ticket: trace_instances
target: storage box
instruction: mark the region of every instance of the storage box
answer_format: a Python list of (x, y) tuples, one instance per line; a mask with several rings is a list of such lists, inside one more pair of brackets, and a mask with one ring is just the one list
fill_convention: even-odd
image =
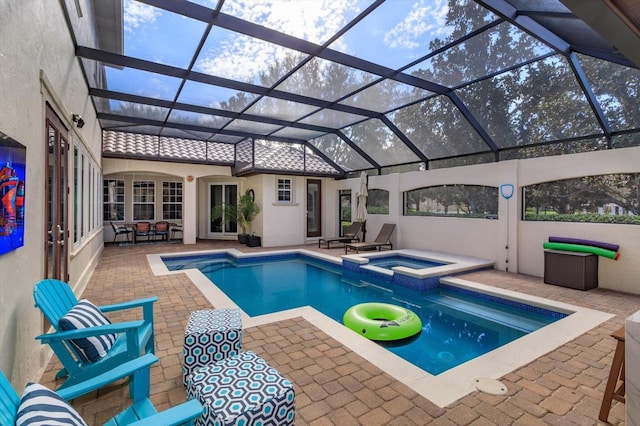
[(598, 287), (598, 258), (595, 254), (578, 252), (554, 250), (545, 250), (544, 279), (544, 283), (570, 288), (582, 290), (588, 290)]

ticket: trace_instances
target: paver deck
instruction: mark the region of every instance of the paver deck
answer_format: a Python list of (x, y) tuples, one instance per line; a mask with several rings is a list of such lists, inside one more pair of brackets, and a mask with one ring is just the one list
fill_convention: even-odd
[[(640, 308), (640, 297), (598, 288), (586, 292), (547, 285), (539, 278), (498, 271), (482, 271), (461, 276), (468, 280), (607, 312), (617, 316), (591, 331), (505, 376), (501, 380), (510, 390), (505, 397), (474, 392), (442, 409), (397, 381), (302, 318), (291, 319), (244, 330), (243, 349), (252, 350), (265, 359), (293, 382), (296, 392), (296, 425), (503, 425), (570, 424), (585, 425), (602, 424), (597, 417), (615, 346), (610, 334), (623, 325), (625, 318)], [(246, 248), (234, 242), (202, 241), (195, 245), (167, 244), (128, 246), (107, 245), (82, 297), (104, 304), (153, 295), (160, 297), (155, 307), (156, 352), (161, 361), (152, 368), (151, 399), (160, 410), (185, 401), (186, 393), (182, 381), (181, 357), (184, 329), (191, 311), (214, 308), (183, 274), (154, 276), (147, 263), (146, 254), (196, 250), (206, 250), (232, 247), (242, 251), (266, 250)], [(90, 425), (102, 423), (130, 404), (127, 386), (122, 382), (75, 400), (74, 405)], [(48, 365), (40, 383), (55, 388), (54, 376), (61, 364), (54, 358)], [(614, 402), (609, 418), (611, 424), (624, 425), (624, 404)], [(341, 256), (342, 248), (328, 250), (306, 245), (305, 249)], [(122, 316), (112, 320), (136, 319)]]

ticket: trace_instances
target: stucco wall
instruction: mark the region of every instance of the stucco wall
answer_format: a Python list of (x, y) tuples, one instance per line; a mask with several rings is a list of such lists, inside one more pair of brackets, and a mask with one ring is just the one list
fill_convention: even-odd
[[(496, 268), (541, 277), (544, 273), (544, 254), (542, 243), (552, 235), (597, 240), (620, 244), (621, 258), (617, 261), (604, 258), (599, 259), (599, 287), (640, 294), (640, 283), (637, 279), (640, 274), (640, 227), (632, 225), (521, 221), (521, 187), (537, 183), (583, 176), (616, 173), (640, 173), (640, 147), (621, 149), (511, 161), (462, 167), (369, 177), (369, 189), (385, 189), (390, 191), (390, 211), (388, 215), (369, 215), (367, 221), (367, 241), (373, 240), (384, 222), (397, 223), (393, 241), (395, 247), (425, 249), (478, 257), (493, 260)], [(444, 184), (469, 184), (499, 186), (505, 183), (513, 184), (516, 189), (513, 196), (508, 201), (499, 197), (499, 220), (435, 217), (414, 217), (402, 215), (403, 191)], [(334, 198), (339, 189), (351, 189), (354, 197), (358, 187), (359, 178), (337, 182)], [(509, 249), (507, 253), (507, 235)]]
[[(33, 338), (42, 332), (42, 317), (33, 306), (32, 288), (34, 284), (44, 276), (45, 202), (45, 163), (47, 153), (44, 133), (45, 103), (49, 103), (69, 129), (69, 141), (81, 145), (86, 153), (94, 158), (100, 159), (101, 138), (92, 104), (89, 100), (86, 86), (61, 7), (61, 2), (0, 0), (0, 38), (3, 48), (0, 57), (0, 130), (27, 146), (27, 158), (25, 200), (25, 242), (23, 247), (0, 257), (0, 269), (2, 273), (0, 284), (0, 369), (10, 377), (16, 388), (20, 388), (27, 380), (37, 380), (50, 353)], [(76, 292), (80, 290), (92, 271), (92, 264), (101, 247), (95, 240), (101, 240), (100, 231), (96, 231), (75, 248), (69, 260), (70, 281)], [(71, 113), (81, 114), (87, 124), (81, 129), (71, 125)], [(70, 202), (69, 220), (72, 227), (73, 210)]]

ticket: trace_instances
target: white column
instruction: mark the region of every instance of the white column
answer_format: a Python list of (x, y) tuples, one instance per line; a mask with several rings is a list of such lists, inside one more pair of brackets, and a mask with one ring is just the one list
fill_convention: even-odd
[(183, 244), (196, 244), (197, 226), (197, 206), (196, 201), (197, 187), (196, 180), (191, 176), (185, 177), (185, 184), (183, 194)]
[(626, 423), (627, 426), (640, 426), (640, 310), (626, 319), (625, 328), (625, 385), (626, 397), (625, 395)]

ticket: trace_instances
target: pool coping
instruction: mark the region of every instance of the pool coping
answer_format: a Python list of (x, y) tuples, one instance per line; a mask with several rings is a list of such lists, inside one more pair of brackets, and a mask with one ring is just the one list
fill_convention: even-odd
[(569, 342), (615, 316), (614, 315), (578, 306), (452, 277), (445, 277), (440, 279), (444, 284), (470, 289), (536, 306), (572, 314), (503, 346), (435, 376), (430, 374), (351, 330), (313, 308), (308, 306), (252, 317), (244, 312), (199, 270), (192, 269), (175, 271), (168, 271), (161, 257), (172, 257), (227, 253), (240, 258), (260, 257), (277, 254), (301, 254), (340, 264), (342, 259), (320, 253), (299, 249), (252, 253), (243, 253), (233, 249), (146, 255), (154, 276), (184, 273), (215, 308), (236, 308), (240, 309), (244, 328), (248, 328), (299, 317), (303, 318), (389, 375), (440, 407), (444, 407), (476, 390), (474, 382), (479, 378), (498, 379)]
[[(484, 268), (493, 267), (494, 263), (493, 261), (471, 257), (453, 255), (451, 254), (431, 251), (412, 249), (401, 249), (399, 250), (379, 251), (367, 253), (350, 254), (341, 256), (343, 260), (355, 263), (360, 265), (362, 269), (370, 270), (383, 275), (390, 275), (397, 273), (415, 278), (422, 279), (441, 275), (456, 274), (472, 270)], [(401, 266), (394, 266), (391, 270), (367, 264), (372, 259), (391, 256), (389, 255), (397, 255), (424, 260), (433, 261), (440, 263), (444, 263), (444, 265), (418, 269)]]

